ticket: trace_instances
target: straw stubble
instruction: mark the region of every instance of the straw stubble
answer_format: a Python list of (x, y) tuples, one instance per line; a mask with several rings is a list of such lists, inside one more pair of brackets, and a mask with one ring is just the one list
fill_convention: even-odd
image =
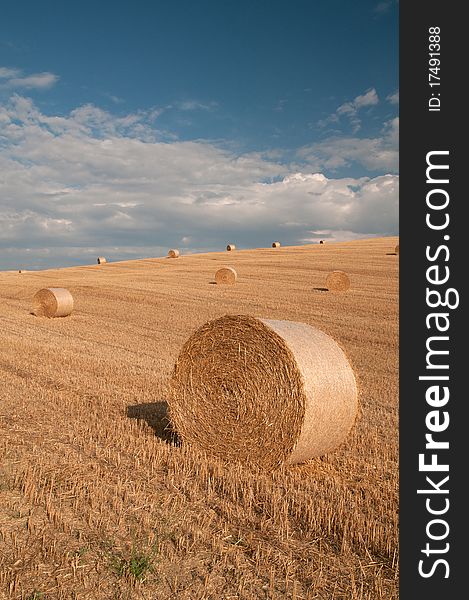
[(345, 438), (355, 420), (357, 409), (357, 388), (353, 372), (343, 352), (333, 339), (321, 331), (306, 324), (287, 321), (265, 320), (243, 315), (223, 317), (205, 324), (186, 341), (176, 362), (170, 386), (170, 412), (173, 426), (182, 439), (208, 453), (229, 461), (251, 462), (264, 467), (298, 463), (334, 450)]

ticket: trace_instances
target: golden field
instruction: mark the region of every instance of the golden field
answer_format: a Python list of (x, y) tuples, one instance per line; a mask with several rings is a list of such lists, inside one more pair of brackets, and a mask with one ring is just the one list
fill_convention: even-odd
[[(0, 598), (97, 600), (126, 599), (234, 600), (239, 599), (392, 599), (398, 597), (398, 258), (393, 254), (398, 238), (381, 238), (342, 243), (223, 252), (40, 271), (0, 273)], [(360, 390), (360, 412), (355, 426), (339, 450), (304, 464), (268, 472), (244, 465), (225, 465), (180, 444), (167, 428), (167, 390), (171, 370), (184, 341), (202, 324), (227, 313), (306, 322), (327, 332), (342, 345), (355, 372)], [(66, 287), (74, 295), (75, 309), (69, 318), (41, 319), (30, 314), (33, 294), (43, 287)], [(326, 276), (337, 268), (349, 273), (352, 288), (343, 294), (324, 291)], [(234, 286), (215, 285), (215, 271), (222, 266), (234, 266), (239, 276)]]

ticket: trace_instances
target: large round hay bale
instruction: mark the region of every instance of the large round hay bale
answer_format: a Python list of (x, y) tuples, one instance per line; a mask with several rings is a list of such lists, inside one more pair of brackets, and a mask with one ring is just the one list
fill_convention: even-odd
[(320, 240), (319, 243), (320, 244), (324, 244), (324, 240)]
[(347, 291), (350, 287), (350, 280), (347, 274), (344, 271), (336, 270), (330, 273), (326, 279), (326, 286), (329, 291)]
[(357, 412), (357, 386), (352, 369), (339, 345), (327, 334), (309, 325), (295, 322), (269, 320), (239, 316), (225, 316), (205, 324), (186, 341), (175, 364), (171, 381), (169, 399), (170, 417), (174, 428), (183, 441), (187, 442), (209, 454), (231, 461), (248, 462), (267, 467), (273, 467), (283, 463), (295, 464), (331, 451), (341, 444), (354, 424)]
[(105, 257), (101, 257), (103, 256), (97, 258), (97, 263), (100, 264), (105, 264), (107, 262)]
[(236, 249), (236, 246), (233, 244), (228, 244), (226, 248), (227, 251), (232, 251)]
[(168, 258), (178, 258), (180, 255), (180, 253), (178, 249), (170, 249), (168, 252)]
[(281, 246), (279, 245), (281, 245), (279, 241), (274, 241), (272, 244), (272, 248), (277, 248)]
[(33, 314), (50, 318), (55, 317), (64, 317), (70, 315), (74, 306), (73, 298), (70, 292), (64, 288), (45, 288), (38, 291), (33, 298)]
[(234, 284), (237, 279), (237, 273), (235, 269), (231, 267), (223, 267), (218, 269), (215, 275), (215, 280), (217, 284)]
[(395, 247), (395, 254), (399, 255), (399, 245), (398, 243)]

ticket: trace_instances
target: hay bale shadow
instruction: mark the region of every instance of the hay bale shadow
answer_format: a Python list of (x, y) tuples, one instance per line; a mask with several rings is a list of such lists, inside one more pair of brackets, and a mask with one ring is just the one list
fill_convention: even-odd
[(385, 254), (388, 256), (397, 256), (397, 253), (395, 252), (390, 252)]
[(168, 403), (165, 401), (156, 401), (158, 402), (145, 403), (127, 406), (127, 417), (145, 421), (153, 430), (156, 436), (169, 444), (179, 446), (181, 445), (181, 441), (178, 435), (172, 428), (169, 418)]
[(313, 290), (323, 292), (327, 292), (330, 290), (326, 287), (314, 287)]

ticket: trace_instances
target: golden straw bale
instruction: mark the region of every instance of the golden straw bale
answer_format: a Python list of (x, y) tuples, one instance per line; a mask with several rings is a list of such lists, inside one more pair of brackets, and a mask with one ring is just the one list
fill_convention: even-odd
[(236, 246), (233, 244), (228, 244), (226, 248), (227, 251), (232, 251), (236, 249)]
[(395, 254), (399, 255), (399, 245), (398, 243), (395, 247)]
[(45, 288), (38, 291), (33, 298), (33, 312), (36, 316), (55, 317), (64, 317), (70, 315), (74, 306), (74, 301), (72, 295), (67, 289), (61, 288)]
[(326, 284), (325, 284), (329, 291), (347, 291), (350, 287), (350, 280), (348, 276), (344, 271), (336, 270), (329, 274), (326, 280)]
[(101, 257), (103, 256), (97, 258), (97, 263), (100, 264), (105, 264), (107, 262), (105, 257)]
[(223, 267), (216, 271), (215, 278), (217, 284), (234, 284), (237, 279), (237, 273), (235, 269), (231, 267)]
[(299, 463), (331, 451), (341, 444), (354, 424), (358, 408), (357, 387), (353, 371), (343, 351), (331, 337), (318, 329), (302, 323), (261, 319), (244, 315), (228, 315), (205, 324), (190, 337), (183, 346), (175, 365), (171, 379), (169, 399), (170, 416), (173, 426), (183, 441), (222, 459), (252, 463), (269, 468), (285, 463)]
[(281, 246), (279, 245), (281, 245), (279, 241), (274, 241), (272, 244), (272, 248), (277, 248)]
[(168, 258), (178, 258), (180, 255), (180, 253), (178, 249), (170, 249), (168, 252)]

